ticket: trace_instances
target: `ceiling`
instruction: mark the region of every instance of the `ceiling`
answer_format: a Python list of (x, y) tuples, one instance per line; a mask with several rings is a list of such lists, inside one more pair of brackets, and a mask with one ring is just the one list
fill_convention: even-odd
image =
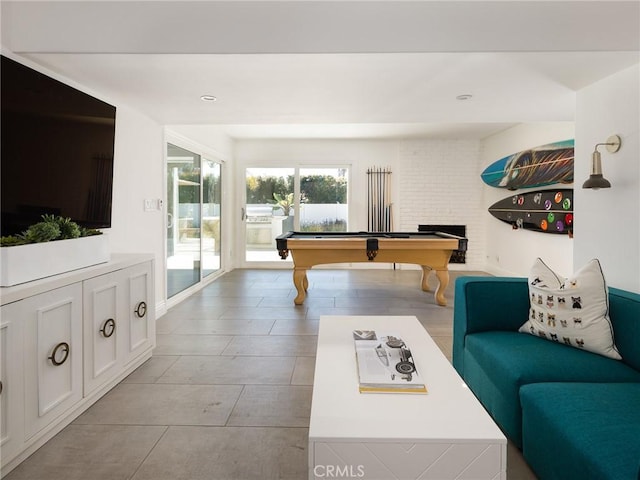
[[(192, 125), (195, 130), (218, 128), (234, 138), (399, 138), (431, 136), (441, 138), (483, 138), (520, 122), (573, 121), (576, 91), (640, 61), (640, 2), (550, 2), (417, 1), (409, 2), (331, 2), (327, 1), (251, 2), (117, 2), (80, 1), (76, 2), (2, 2), (2, 47), (86, 87), (107, 100), (127, 104), (164, 125)], [(218, 101), (204, 103), (199, 97), (213, 94)], [(458, 95), (473, 96), (459, 101)]]

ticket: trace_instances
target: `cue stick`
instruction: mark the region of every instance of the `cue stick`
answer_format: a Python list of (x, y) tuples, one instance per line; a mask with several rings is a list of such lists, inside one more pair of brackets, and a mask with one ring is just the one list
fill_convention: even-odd
[(371, 179), (371, 189), (372, 193), (371, 210), (371, 231), (375, 231), (375, 222), (376, 218), (375, 213), (376, 205), (376, 201), (375, 178), (375, 168), (372, 168)]
[(375, 197), (376, 197), (373, 206), (374, 206), (373, 221), (373, 231), (376, 232), (378, 231), (378, 203), (380, 200), (378, 197), (380, 196), (380, 192), (378, 189), (378, 171), (376, 168), (373, 180), (374, 184), (373, 185), (373, 189)]
[(390, 231), (388, 227), (388, 217), (387, 206), (389, 201), (388, 190), (388, 166), (387, 168), (386, 166), (384, 175), (385, 177), (385, 202), (384, 207), (385, 227), (385, 231), (389, 232)]
[(383, 173), (384, 182), (383, 189), (384, 200), (383, 207), (383, 216), (384, 222), (383, 229), (384, 231), (388, 231), (387, 224), (387, 217), (386, 206), (388, 201), (387, 192), (387, 170), (386, 167)]
[(371, 231), (373, 230), (373, 225), (374, 221), (373, 214), (374, 208), (373, 210), (374, 201), (373, 180), (373, 168), (369, 176), (369, 188), (371, 193), (371, 197), (369, 207), (370, 232)]
[(368, 227), (369, 229), (370, 221), (370, 185), (369, 178), (370, 180), (369, 168), (367, 171), (367, 180), (368, 184), (367, 191), (367, 196), (368, 216)]
[(386, 203), (385, 192), (385, 188), (386, 176), (384, 173), (384, 169), (381, 168), (379, 173), (381, 180), (381, 199), (382, 199), (380, 207), (381, 220), (380, 231), (385, 231), (384, 208)]
[(391, 168), (388, 168), (386, 183), (387, 187), (387, 203), (385, 207), (387, 214), (387, 232), (392, 232), (391, 217)]
[(370, 199), (368, 207), (369, 219), (369, 231), (373, 230), (373, 207), (374, 199), (373, 195), (374, 195), (372, 183), (373, 179), (372, 174), (373, 170), (372, 169), (368, 171), (368, 187)]
[[(377, 205), (378, 201), (377, 194), (378, 194), (377, 189), (377, 174), (374, 173), (374, 178), (373, 176), (374, 182), (373, 188), (374, 194), (374, 217), (373, 230), (371, 231), (377, 231)], [(375, 168), (373, 172), (376, 172)]]
[(384, 201), (384, 193), (382, 189), (382, 170), (380, 167), (378, 170), (378, 232), (382, 232), (382, 205)]
[(382, 231), (389, 231), (387, 230), (386, 229), (386, 204), (387, 200), (386, 195), (386, 185), (387, 181), (386, 174), (386, 168), (382, 171), (383, 187), (382, 185), (383, 191), (382, 213), (383, 220)]

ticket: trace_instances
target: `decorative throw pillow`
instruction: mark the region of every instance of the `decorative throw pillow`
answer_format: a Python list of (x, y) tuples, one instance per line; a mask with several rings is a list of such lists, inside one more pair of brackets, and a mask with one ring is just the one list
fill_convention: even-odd
[(609, 318), (608, 291), (599, 261), (594, 258), (572, 276), (566, 279), (553, 272), (539, 257), (532, 267), (529, 278), (529, 293), (530, 305), (529, 318), (518, 331), (530, 334), (616, 359), (621, 359), (614, 342), (612, 325)]

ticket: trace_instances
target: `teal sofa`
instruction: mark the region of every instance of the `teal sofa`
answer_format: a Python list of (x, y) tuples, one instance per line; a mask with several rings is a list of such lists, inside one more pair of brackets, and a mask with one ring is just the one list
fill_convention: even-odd
[(623, 359), (616, 360), (517, 331), (529, 315), (528, 285), (526, 278), (504, 277), (461, 277), (456, 281), (455, 292), (453, 334), (453, 365), (511, 442), (521, 449), (525, 459), (540, 479), (576, 480), (595, 479), (640, 480), (640, 295), (609, 287), (609, 310), (616, 345)]

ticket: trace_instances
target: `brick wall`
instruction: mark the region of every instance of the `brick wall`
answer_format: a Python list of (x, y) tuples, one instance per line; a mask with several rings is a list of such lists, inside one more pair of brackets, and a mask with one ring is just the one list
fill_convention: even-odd
[(480, 141), (461, 140), (405, 140), (399, 144), (398, 181), (398, 231), (416, 231), (419, 224), (457, 224), (466, 225), (469, 242), (465, 269), (482, 269), (485, 261), (485, 227), (488, 214), (482, 202), (483, 189), (480, 177), (480, 165), (481, 145)]

